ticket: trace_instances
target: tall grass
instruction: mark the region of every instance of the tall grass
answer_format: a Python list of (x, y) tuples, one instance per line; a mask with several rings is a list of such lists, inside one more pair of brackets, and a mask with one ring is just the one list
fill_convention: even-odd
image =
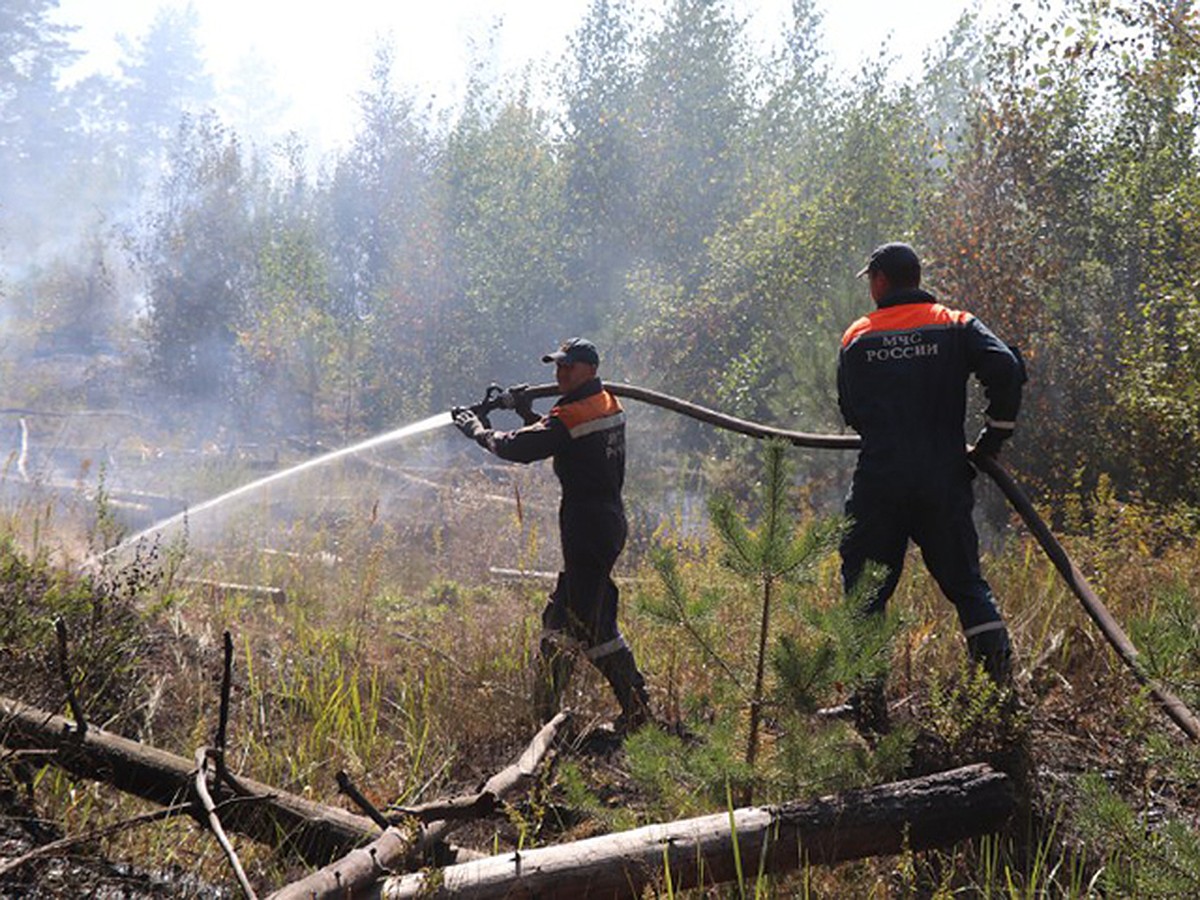
[[(238, 646), (228, 759), (237, 772), (339, 805), (334, 773), (343, 768), (378, 806), (421, 801), (471, 788), (526, 743), (534, 725), (527, 697), (546, 583), (492, 578), (489, 567), (555, 569), (554, 488), (544, 472), (487, 470), (390, 495), (392, 480), (374, 470), (346, 471), (306, 484), (317, 511), (288, 521), (280, 512), (304, 498), (277, 496), (228, 519), (220, 542), (195, 533), (174, 562), (165, 555), (116, 564), (103, 584), (79, 581), (58, 565), (60, 535), (73, 533), (76, 551), (87, 545), (87, 526), (63, 523), (43, 499), (8, 507), (0, 519), (5, 661), (1, 691), (60, 705), (62, 693), (44, 667), (54, 615), (72, 622), (72, 656), (83, 698), (104, 726), (143, 736), (181, 756), (213, 738), (220, 673), (219, 635), (229, 629)], [(901, 731), (894, 744), (866, 742), (847, 725), (814, 727), (810, 711), (779, 703), (782, 671), (765, 668), (757, 759), (746, 765), (748, 691), (755, 681), (762, 596), (722, 563), (722, 544), (670, 510), (635, 540), (621, 566), (622, 626), (647, 673), (655, 707), (704, 738), (692, 745), (652, 729), (637, 733), (614, 759), (568, 753), (556, 779), (471, 836), (478, 846), (501, 849), (726, 808), (747, 783), (765, 803), (793, 799), (894, 776), (921, 764), (968, 762), (1026, 740), (1033, 797), (1010, 832), (939, 853), (916, 853), (766, 879), (755, 860), (743, 860), (745, 882), (723, 896), (877, 896), (1079, 897), (1184, 884), (1200, 870), (1186, 813), (1200, 764), (1144, 702), (1044, 558), (1018, 531), (1009, 534), (983, 563), (1013, 631), (1022, 718), (1008, 720), (963, 664), (965, 650), (953, 612), (913, 553), (890, 605), (901, 619), (888, 680)], [(1200, 551), (1150, 511), (1123, 509), (1108, 497), (1090, 497), (1087, 528), (1063, 539), (1083, 571), (1094, 574), (1118, 620), (1146, 620), (1147, 653), (1182, 661), (1169, 675), (1177, 684), (1199, 683), (1188, 624), (1200, 592)], [(73, 829), (130, 814), (138, 803), (44, 768), (33, 785), (39, 811)], [(179, 823), (109, 841), (106, 851), (187, 866), (218, 882), (228, 880), (221, 857), (205, 836)], [(834, 611), (842, 601), (835, 557), (816, 560), (799, 603), (772, 607), (774, 633), (812, 636), (815, 620), (802, 607)], [(671, 605), (671, 595), (645, 550), (669, 545), (692, 633), (651, 610)], [(585, 668), (573, 684), (572, 704), (584, 724), (616, 713), (607, 689)], [(283, 587), (287, 600), (278, 604), (185, 581), (182, 577)], [(242, 847), (261, 886), (277, 885), (291, 872), (256, 848)], [(1077, 776), (1102, 772), (1109, 799)], [(663, 870), (664, 895), (688, 897)], [(811, 515), (793, 492), (790, 513)], [(839, 700), (846, 686), (831, 683), (826, 699)]]

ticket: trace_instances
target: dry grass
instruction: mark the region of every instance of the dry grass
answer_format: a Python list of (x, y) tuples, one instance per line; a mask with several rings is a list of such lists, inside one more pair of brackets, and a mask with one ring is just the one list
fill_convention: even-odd
[[(545, 582), (495, 578), (489, 567), (556, 569), (555, 487), (546, 469), (480, 467), (481, 457), (467, 455), (459, 467), (437, 471), (379, 457), (271, 493), (213, 523), (190, 523), (186, 543), (168, 543), (160, 553), (160, 579), (145, 582), (129, 598), (145, 614), (148, 652), (127, 687), (119, 723), (181, 756), (212, 739), (218, 702), (221, 634), (228, 629), (237, 647), (229, 749), (234, 770), (324, 802), (340, 804), (333, 775), (343, 768), (377, 805), (420, 802), (471, 788), (524, 745), (534, 726), (528, 701)], [(1118, 771), (1125, 791), (1145, 790), (1152, 777), (1140, 760), (1149, 732), (1179, 743), (1170, 726), (1134, 701), (1135, 687), (1036, 547), (1015, 528), (983, 563), (1012, 628), (1040, 799), (1057, 804), (1055, 786), (1077, 771)], [(677, 630), (641, 614), (639, 599), (662, 589), (639, 548), (662, 542), (677, 548), (685, 580), (721, 594), (716, 631), (729, 667), (745, 671), (753, 649), (754, 596), (722, 569), (713, 546), (673, 508), (653, 522), (641, 518), (622, 567), (622, 626), (647, 673), (656, 709), (701, 729), (735, 711), (740, 699), (709, 655)], [(1151, 613), (1165, 586), (1182, 583), (1197, 597), (1200, 568), (1195, 542), (1162, 543), (1168, 525), (1104, 500), (1093, 536), (1065, 542), (1122, 622)], [(888, 687), (897, 718), (917, 725), (961, 678), (964, 647), (954, 614), (913, 553), (893, 602), (905, 620)], [(565, 803), (563, 786), (470, 836), (483, 848), (558, 839), (565, 827), (579, 833), (683, 811), (629, 778), (627, 761), (584, 757), (571, 763), (577, 791), (591, 795), (592, 813), (566, 824), (554, 810)], [(980, 882), (987, 857), (976, 850), (870, 861), (800, 875), (764, 888), (760, 896), (934, 896), (940, 884)], [(180, 822), (134, 832), (104, 844), (108, 855), (179, 866), (217, 883), (230, 881), (216, 846), (189, 824)], [(96, 786), (73, 784), (49, 768), (36, 786), (37, 809), (69, 832), (136, 813), (141, 805)], [(35, 556), (68, 557), (90, 526), (58, 522), (56, 515), (82, 516), (81, 503), (65, 513), (40, 501), (10, 507), (0, 531)], [(590, 669), (577, 678), (571, 700), (584, 722), (616, 714), (606, 688)], [(277, 885), (297, 872), (244, 842), (238, 846), (260, 886)], [(824, 563), (804, 602), (830, 606), (840, 601), (835, 559)], [(287, 602), (279, 603), (185, 579), (283, 587)], [(782, 611), (777, 631), (801, 627), (798, 613)], [(1026, 865), (1022, 883), (1051, 883)], [(654, 498), (634, 495), (633, 505), (649, 509)]]

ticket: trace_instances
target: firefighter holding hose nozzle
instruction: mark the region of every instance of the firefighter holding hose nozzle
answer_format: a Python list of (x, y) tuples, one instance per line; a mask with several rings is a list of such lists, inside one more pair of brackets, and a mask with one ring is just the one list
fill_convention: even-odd
[(648, 693), (631, 651), (617, 625), (618, 589), (610, 574), (626, 542), (627, 524), (622, 497), (625, 469), (625, 414), (617, 398), (606, 390), (597, 375), (600, 355), (592, 341), (574, 337), (541, 359), (554, 365), (560, 399), (544, 417), (533, 412), (530, 399), (520, 387), (501, 392), (484, 404), (514, 409), (526, 425), (514, 431), (495, 431), (487, 420), (486, 409), (456, 407), (452, 412), (455, 425), (467, 436), (501, 459), (522, 463), (551, 458), (562, 489), (559, 516), (563, 568), (542, 615), (543, 631), (539, 649), (539, 670), (534, 700), (537, 714), (544, 722), (558, 712), (579, 649), (607, 679), (622, 709), (615, 728), (625, 734), (651, 721)]
[[(875, 311), (854, 321), (843, 335), (838, 362), (838, 398), (844, 421), (861, 435), (862, 444), (844, 510), (851, 523), (841, 545), (843, 584), (848, 593), (855, 587), (869, 560), (886, 566), (886, 575), (867, 597), (867, 612), (881, 613), (899, 580), (909, 538), (920, 547), (925, 565), (956, 609), (970, 656), (1000, 685), (1010, 680), (1011, 650), (1008, 632), (989, 585), (980, 571), (977, 531), (973, 522), (972, 455), (996, 455), (1014, 430), (1026, 373), (1019, 353), (999, 339), (975, 316), (943, 305), (921, 287), (921, 261), (910, 245), (892, 242), (874, 249), (858, 277), (866, 277)], [(881, 682), (861, 687), (848, 704), (859, 727), (881, 732), (889, 727)], [(985, 423), (973, 447), (968, 448), (965, 441), (966, 384), (973, 373), (983, 386), (987, 402)]]

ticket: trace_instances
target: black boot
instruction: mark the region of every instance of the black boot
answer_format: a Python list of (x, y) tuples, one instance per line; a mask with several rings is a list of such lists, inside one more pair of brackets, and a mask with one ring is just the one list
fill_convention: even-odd
[(870, 678), (858, 686), (843, 704), (817, 709), (816, 714), (818, 718), (846, 720), (852, 722), (856, 730), (865, 737), (876, 737), (890, 732), (890, 719), (885, 690), (885, 678)]
[(621, 715), (616, 724), (619, 732), (630, 733), (652, 721), (649, 698), (644, 679), (637, 667), (633, 654), (627, 646), (592, 661), (610, 684), (621, 708)]
[(559, 712), (574, 668), (575, 660), (575, 652), (563, 647), (557, 640), (544, 638), (541, 643), (534, 686), (534, 700), (535, 714), (540, 722), (546, 723)]
[(864, 736), (877, 736), (889, 733), (891, 729), (884, 679), (880, 677), (867, 679), (852, 694), (848, 701), (851, 708), (851, 718), (857, 731)]
[(967, 638), (968, 655), (971, 662), (982, 666), (994, 683), (1002, 687), (1008, 686), (1011, 681), (1012, 654), (1010, 641), (1007, 630), (1002, 626), (997, 628), (972, 635)]

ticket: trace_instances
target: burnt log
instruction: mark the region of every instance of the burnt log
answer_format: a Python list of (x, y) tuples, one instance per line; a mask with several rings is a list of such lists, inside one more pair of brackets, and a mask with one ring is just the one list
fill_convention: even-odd
[(805, 865), (830, 865), (855, 859), (944, 846), (1002, 829), (1012, 811), (1014, 802), (1009, 778), (983, 765), (976, 765), (928, 776), (777, 807), (751, 807), (586, 839), (581, 841), (506, 854), (437, 870), (387, 878), (356, 894), (354, 898), (490, 900), (494, 898), (537, 898), (541, 900), (637, 900), (648, 885), (666, 885), (668, 873), (672, 890), (721, 884), (744, 878), (751, 882), (760, 874), (789, 872)]
[[(194, 785), (196, 766), (192, 760), (107, 732), (91, 724), (83, 733), (67, 719), (0, 696), (0, 743), (11, 749), (49, 751), (42, 759), (84, 779), (104, 782), (120, 790), (164, 806), (187, 802), (202, 810)], [(254, 781), (237, 778), (232, 786), (224, 782), (212, 788), (212, 801), (220, 807), (225, 829), (296, 854), (310, 865), (323, 865), (377, 836), (380, 831), (370, 819), (335, 807), (321, 805)]]

